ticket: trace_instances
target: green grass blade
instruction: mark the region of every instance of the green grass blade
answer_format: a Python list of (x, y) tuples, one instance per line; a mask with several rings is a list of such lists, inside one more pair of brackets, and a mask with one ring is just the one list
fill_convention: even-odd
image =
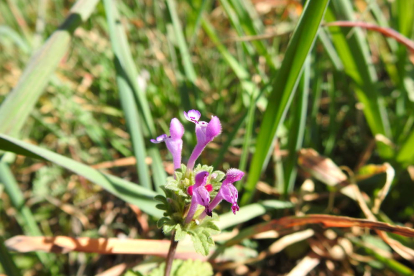
[(184, 68), (185, 75), (188, 80), (194, 87), (191, 88), (191, 92), (193, 93), (196, 100), (197, 109), (198, 108), (203, 114), (205, 110), (205, 106), (199, 95), (194, 91), (198, 90), (196, 88), (197, 75), (193, 65), (187, 43), (184, 36), (182, 27), (178, 16), (176, 3), (175, 0), (168, 0), (166, 1), (168, 9), (172, 22), (175, 39), (178, 45), (178, 48), (180, 52), (181, 61)]
[(221, 163), (223, 161), (224, 155), (228, 152), (228, 148), (230, 147), (232, 142), (236, 137), (237, 132), (238, 132), (243, 125), (244, 121), (245, 121), (248, 114), (246, 111), (240, 118), (234, 126), (233, 130), (231, 132), (227, 137), (227, 138), (224, 143), (220, 148), (220, 150), (218, 156), (215, 160), (213, 164), (213, 167), (217, 168)]
[(406, 275), (406, 276), (414, 274), (413, 270), (397, 261), (392, 258), (385, 257), (381, 254), (377, 253), (376, 251), (371, 248), (367, 246), (358, 239), (354, 238), (351, 238), (350, 240), (365, 251), (368, 254), (372, 256), (378, 260), (380, 262), (395, 272), (399, 275)]
[(405, 142), (402, 144), (401, 148), (398, 153), (396, 159), (399, 162), (405, 165), (409, 165), (414, 164), (414, 156), (413, 152), (414, 144), (414, 131), (412, 131)]
[(5, 133), (14, 136), (18, 135), (26, 120), (43, 91), (49, 80), (50, 75), (52, 74), (60, 61), (66, 53), (69, 47), (71, 38), (74, 31), (82, 22), (88, 19), (97, 4), (98, 0), (78, 0), (71, 10), (69, 15), (60, 28), (53, 33), (47, 41), (31, 58), (16, 86), (9, 94), (0, 107), (0, 133)]
[(319, 31), (318, 36), (319, 39), (323, 45), (326, 52), (331, 61), (335, 68), (335, 70), (342, 71), (343, 69), (343, 64), (340, 58), (326, 32), (322, 27)]
[(307, 113), (309, 92), (310, 76), (310, 59), (309, 55), (305, 63), (304, 68), (298, 88), (298, 92), (296, 96), (296, 100), (295, 107), (292, 111), (293, 118), (292, 123), (289, 129), (288, 144), (288, 150), (289, 154), (287, 158), (283, 163), (284, 167), (283, 175), (285, 176), (284, 186), (277, 189), (285, 195), (293, 191), (294, 184), (297, 172), (296, 165), (297, 167), (297, 152), (302, 146), (304, 136)]
[(247, 205), (248, 206), (241, 207), (236, 217), (233, 212), (229, 212), (222, 215), (220, 215), (218, 225), (220, 229), (224, 229), (241, 224), (255, 218), (265, 214), (273, 210), (285, 209), (294, 207), (293, 203), (287, 201), (273, 200), (267, 200), (256, 203)]
[(257, 140), (256, 152), (254, 154), (245, 191), (241, 200), (241, 205), (245, 205), (250, 202), (254, 194), (255, 186), (268, 159), (274, 139), (277, 130), (283, 120), (289, 106), (299, 79), (306, 58), (315, 40), (319, 26), (329, 2), (328, 0), (323, 0), (319, 1), (308, 1), (305, 6), (299, 22), (291, 39), (281, 66), (275, 78), (273, 85), (273, 90), (268, 99), (268, 105), (266, 109), (260, 131)]
[[(369, 126), (374, 135), (381, 134), (389, 138), (392, 138), (386, 110), (384, 104), (383, 98), (379, 95), (377, 85), (377, 76), (368, 50), (368, 46), (361, 30), (357, 28), (352, 30), (352, 36), (347, 37), (351, 30), (342, 28), (333, 27), (329, 29), (331, 33), (334, 44), (345, 68), (345, 72), (353, 79), (357, 86), (355, 90), (358, 100), (362, 103), (364, 107), (363, 111)], [(351, 4), (348, 0), (333, 1), (328, 10), (326, 16), (326, 21), (347, 20), (351, 21), (355, 20)], [(378, 150), (381, 156), (385, 158), (390, 158), (393, 154), (392, 149), (383, 143), (378, 143)]]
[[(228, 13), (229, 18), (233, 18), (232, 22), (233, 26), (238, 32), (239, 36), (241, 36), (244, 34), (239, 30), (240, 28), (238, 26), (239, 24), (247, 35), (259, 35), (263, 34), (264, 28), (262, 21), (258, 17), (255, 13), (255, 9), (249, 2), (249, 1), (229, 0), (233, 8), (235, 13), (237, 14), (237, 18)], [(256, 48), (257, 52), (264, 57), (267, 63), (272, 69), (276, 69), (276, 64), (273, 58), (269, 53), (268, 48), (264, 40), (254, 40), (250, 42)], [(220, 2), (224, 3), (224, 0)], [(229, 12), (229, 9), (226, 10)]]
[(109, 192), (128, 202), (137, 206), (147, 213), (156, 217), (161, 217), (161, 211), (155, 208), (156, 203), (153, 199), (156, 193), (145, 188), (139, 186), (135, 184), (114, 176), (102, 173), (84, 164), (75, 161), (69, 158), (31, 144), (23, 142), (19, 140), (6, 135), (0, 134), (0, 150), (10, 151), (22, 155), (44, 159), (63, 167), (75, 173), (84, 177), (94, 183), (100, 186)]
[[(407, 50), (404, 45), (398, 44), (398, 48), (395, 54), (397, 55), (397, 60), (396, 65), (399, 78), (398, 87), (402, 94), (397, 99), (397, 107), (396, 112), (398, 117), (404, 118), (406, 113), (412, 111), (414, 107), (413, 102), (409, 100), (408, 94), (412, 92), (413, 76), (412, 77), (413, 66), (407, 57)], [(397, 24), (397, 30), (403, 35), (408, 38), (412, 38), (413, 33), (414, 17), (413, 13), (414, 7), (414, 2), (407, 0), (398, 0), (393, 3), (393, 10), (395, 14), (393, 16)], [(400, 129), (395, 128), (395, 133), (397, 137), (400, 132)]]
[(190, 53), (189, 53), (186, 41), (184, 37), (180, 21), (177, 13), (177, 9), (176, 5), (175, 0), (168, 0), (166, 1), (171, 18), (173, 26), (175, 37), (177, 41), (179, 48), (185, 73), (189, 81), (195, 83), (197, 76), (192, 62)]
[[(243, 141), (242, 152), (240, 159), (239, 169), (243, 171), (245, 171), (249, 154), (251, 141), (253, 132), (253, 126), (255, 122), (254, 120), (256, 107), (253, 95), (250, 101), (250, 105), (248, 110), (248, 114), (246, 122), (246, 128)], [(237, 184), (237, 188), (240, 190), (241, 181), (240, 180)]]
[[(212, 0), (202, 0), (202, 2), (199, 8), (197, 13), (197, 17), (192, 35), (191, 36), (189, 44), (189, 50), (191, 50), (193, 48), (196, 41), (197, 36), (200, 29), (204, 11), (206, 10), (211, 1)], [(190, 3), (191, 4), (192, 4), (191, 0)]]
[[(0, 160), (0, 183), (4, 185), (6, 193), (8, 194), (11, 202), (13, 206), (16, 210), (18, 215), (18, 219), (19, 223), (27, 234), (34, 236), (41, 236), (42, 234), (30, 209), (25, 204), (25, 200), (19, 188), (18, 184), (13, 175), (8, 165), (4, 162)], [(47, 255), (43, 252), (38, 252), (37, 255), (40, 260), (44, 265), (48, 265), (49, 259)]]
[[(216, 46), (219, 52), (238, 78), (240, 79), (243, 90), (246, 92), (244, 96), (247, 97), (246, 101), (249, 101), (251, 96), (255, 96), (259, 93), (259, 89), (256, 84), (251, 81), (251, 77), (247, 70), (231, 55), (225, 46), (221, 43), (210, 22), (205, 18), (204, 18), (202, 22), (202, 26), (207, 34)], [(261, 98), (258, 103), (262, 107), (266, 105), (267, 103), (266, 99)]]
[[(221, 0), (220, 2), (223, 9), (226, 13), (233, 27), (236, 31), (239, 36), (240, 37), (244, 36), (244, 32), (242, 26), (242, 24), (237, 14), (234, 10), (230, 4), (228, 0)], [(243, 41), (242, 44), (245, 50), (248, 55), (252, 56), (256, 54), (254, 49), (251, 44), (248, 43)]]
[(6, 275), (13, 276), (17, 276), (21, 275), (20, 271), (19, 270), (15, 264), (13, 259), (11, 255), (4, 244), (4, 240), (0, 235), (0, 263)]
[(133, 81), (135, 80), (130, 77), (134, 75), (134, 71), (127, 61), (129, 49), (128, 50), (125, 32), (121, 23), (117, 8), (113, 1), (114, 0), (105, 0), (104, 4), (111, 42), (114, 54), (114, 61), (117, 75), (116, 77), (120, 95), (121, 105), (124, 112), (128, 129), (132, 143), (134, 155), (136, 158), (136, 165), (139, 181), (142, 186), (148, 189), (151, 189), (151, 181), (147, 164), (146, 165), (145, 159), (147, 155), (142, 130), (142, 126), (139, 125), (140, 120), (136, 103), (135, 105)]

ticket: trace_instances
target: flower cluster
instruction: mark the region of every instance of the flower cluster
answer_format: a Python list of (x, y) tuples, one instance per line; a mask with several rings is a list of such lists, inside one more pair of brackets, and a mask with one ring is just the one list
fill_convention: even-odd
[[(164, 134), (155, 139), (151, 139), (151, 142), (156, 143), (165, 142), (168, 149), (172, 155), (175, 172), (174, 176), (167, 179), (167, 183), (164, 188), (167, 197), (159, 196), (157, 199), (164, 203), (157, 207), (165, 211), (164, 216), (158, 224), (163, 227), (165, 232), (175, 229), (192, 235), (194, 241), (200, 237), (194, 238), (195, 233), (202, 233), (206, 235), (206, 230), (198, 230), (204, 226), (208, 228), (217, 230), (218, 228), (209, 221), (204, 223), (206, 216), (213, 217), (212, 210), (223, 200), (232, 204), (232, 210), (235, 215), (239, 208), (237, 202), (238, 196), (238, 192), (233, 183), (242, 179), (245, 173), (237, 169), (229, 169), (226, 174), (220, 171), (213, 171), (212, 166), (202, 165), (194, 166), (197, 160), (207, 145), (209, 143), (220, 134), (222, 129), (220, 121), (218, 117), (212, 116), (209, 122), (200, 121), (201, 113), (195, 109), (184, 113), (184, 117), (189, 121), (195, 124), (195, 131), (197, 139), (197, 143), (188, 161), (187, 165), (181, 164), (184, 128), (177, 118), (172, 119), (170, 125), (170, 135)], [(224, 181), (220, 181), (225, 177)]]

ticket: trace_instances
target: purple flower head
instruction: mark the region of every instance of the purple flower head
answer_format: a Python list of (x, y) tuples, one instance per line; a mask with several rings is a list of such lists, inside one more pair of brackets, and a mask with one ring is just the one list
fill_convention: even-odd
[(221, 188), (220, 187), (219, 193), (223, 199), (227, 201), (232, 204), (232, 210), (235, 215), (237, 210), (238, 211), (239, 211), (239, 207), (237, 203), (238, 197), (238, 192), (234, 185), (230, 184), (224, 184), (224, 182)]
[(174, 117), (171, 121), (170, 126), (170, 137), (165, 134), (159, 136), (155, 139), (153, 139), (149, 140), (153, 143), (156, 143), (165, 142), (168, 149), (171, 153), (173, 157), (174, 166), (175, 170), (181, 167), (181, 161), (182, 143), (183, 145), (182, 137), (184, 133), (184, 129), (182, 125), (178, 119)]
[(229, 183), (231, 184), (238, 181), (242, 179), (245, 174), (243, 171), (233, 168), (232, 168), (227, 171), (225, 181), (224, 179), (223, 184), (227, 184)]
[(169, 137), (165, 134), (163, 134), (159, 136), (155, 139), (153, 139), (149, 140), (153, 143), (160, 143), (166, 141), (166, 139)]
[[(209, 209), (212, 210), (224, 199), (225, 200), (232, 204), (232, 210), (235, 215), (237, 210), (239, 212), (239, 207), (237, 203), (238, 197), (238, 192), (236, 188), (233, 183), (242, 179), (245, 173), (240, 170), (232, 168), (227, 171), (225, 180), (224, 180), (220, 189), (216, 196), (209, 205)], [(206, 214), (202, 213), (199, 218), (201, 219), (204, 218)]]
[(193, 122), (197, 124), (199, 120), (200, 116), (201, 118), (201, 113), (197, 110), (189, 110), (187, 114), (184, 110), (184, 115), (187, 120)]
[(210, 196), (209, 192), (205, 187), (209, 174), (207, 171), (203, 171), (198, 173), (195, 177), (195, 183), (192, 187), (191, 185), (191, 190), (192, 198), (191, 203), (185, 222), (186, 224), (190, 223), (197, 209), (197, 206), (200, 205), (204, 206), (206, 212), (209, 216), (213, 216), (210, 208), (209, 207)]
[(187, 164), (187, 168), (191, 170), (194, 168), (195, 162), (198, 158), (208, 143), (210, 142), (217, 136), (221, 133), (221, 124), (219, 118), (215, 116), (212, 117), (209, 123), (202, 121), (198, 121), (200, 116), (200, 112), (195, 110), (191, 110), (187, 113), (184, 113), (185, 117), (196, 124), (196, 130), (195, 130), (197, 138), (197, 144), (192, 153)]

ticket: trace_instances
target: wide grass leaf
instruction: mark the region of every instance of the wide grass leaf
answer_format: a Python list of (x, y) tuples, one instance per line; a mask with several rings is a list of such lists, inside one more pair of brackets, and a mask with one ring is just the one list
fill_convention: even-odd
[(130, 182), (117, 177), (100, 172), (84, 164), (78, 162), (66, 157), (50, 151), (28, 143), (19, 140), (3, 134), (0, 134), (0, 150), (11, 151), (20, 154), (47, 160), (74, 172), (84, 177), (94, 183), (98, 185), (127, 202), (135, 205), (142, 209), (145, 212), (156, 217), (161, 217), (161, 211), (155, 208), (156, 202), (153, 197), (157, 195), (156, 193)]
[(256, 184), (260, 177), (262, 171), (267, 162), (277, 130), (282, 122), (289, 107), (301, 74), (305, 60), (315, 40), (322, 19), (325, 13), (329, 0), (322, 0), (320, 1), (308, 1), (305, 6), (302, 14), (288, 47), (282, 64), (273, 82), (273, 89), (268, 98), (268, 103), (257, 140), (256, 147), (256, 151), (253, 158), (245, 191), (241, 201), (242, 206), (250, 202), (253, 196)]

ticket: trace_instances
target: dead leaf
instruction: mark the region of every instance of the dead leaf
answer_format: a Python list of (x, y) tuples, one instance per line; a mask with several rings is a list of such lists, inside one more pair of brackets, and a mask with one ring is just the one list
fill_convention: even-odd
[(319, 155), (315, 150), (311, 149), (301, 149), (299, 152), (298, 161), (299, 165), (306, 171), (308, 172), (314, 177), (320, 181), (330, 186), (334, 186), (342, 182), (347, 180), (347, 177), (335, 163), (330, 159)]
[(306, 275), (316, 267), (320, 262), (320, 258), (313, 253), (310, 253), (301, 260), (287, 275), (288, 276), (304, 276)]

